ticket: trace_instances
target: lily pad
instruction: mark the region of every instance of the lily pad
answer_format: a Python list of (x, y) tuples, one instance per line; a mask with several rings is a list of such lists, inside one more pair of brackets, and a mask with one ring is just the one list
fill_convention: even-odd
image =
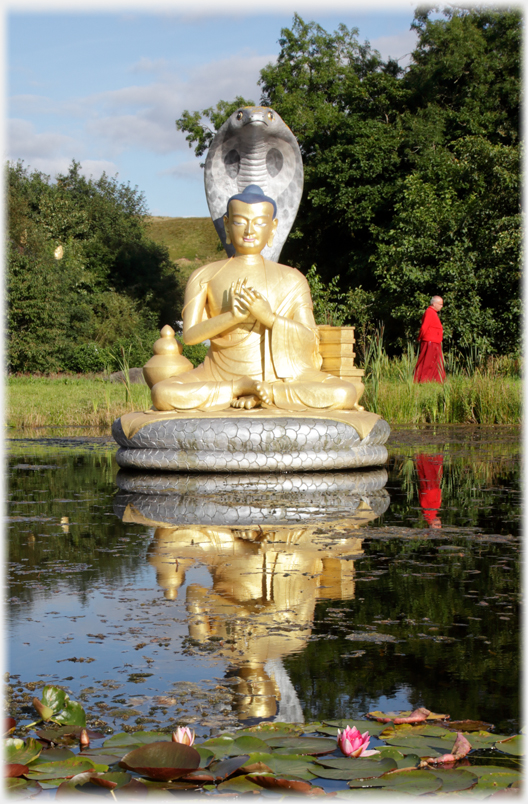
[[(314, 760), (314, 764), (316, 767), (321, 766), (326, 768), (343, 769), (348, 769), (351, 765), (371, 767), (369, 766), (377, 766), (381, 764), (381, 757), (377, 755), (369, 758), (363, 757), (354, 758), (352, 757), (325, 757)], [(386, 770), (397, 767), (395, 763), (387, 767)], [(393, 762), (392, 758), (390, 761)]]
[(233, 738), (222, 736), (223, 737), (213, 738), (207, 740), (200, 744), (200, 748), (205, 748), (211, 752), (216, 759), (219, 759), (230, 756), (231, 752), (231, 748), (235, 742)]
[(129, 783), (132, 777), (129, 773), (116, 771), (117, 772), (110, 772), (98, 775), (91, 775), (90, 782), (92, 784), (110, 789), (120, 788)]
[(57, 713), (63, 709), (63, 708), (69, 700), (69, 695), (61, 688), (51, 685), (47, 685), (43, 688), (41, 700), (42, 704), (50, 708), (53, 713)]
[(265, 763), (261, 761), (253, 762), (249, 760), (244, 764), (243, 769), (246, 774), (254, 773), (259, 774), (273, 773), (272, 768)]
[(271, 753), (272, 749), (270, 747), (269, 743), (256, 737), (248, 735), (242, 735), (244, 736), (237, 737), (230, 749), (230, 754), (231, 756), (235, 755), (234, 752), (236, 749), (236, 755), (255, 753), (255, 752), (264, 753)]
[[(366, 787), (364, 788), (358, 788), (335, 791), (335, 797), (338, 799), (354, 799), (354, 801), (360, 800), (371, 799), (379, 804), (380, 798), (380, 788), (372, 788)], [(392, 790), (389, 788), (384, 788), (382, 793), (383, 797), (383, 802), (388, 798), (392, 797), (401, 800), (401, 791)]]
[(33, 738), (29, 738), (25, 741), (17, 738), (8, 738), (5, 740), (4, 755), (5, 762), (28, 765), (39, 756), (42, 750), (41, 744)]
[(128, 800), (136, 798), (145, 798), (148, 794), (148, 790), (147, 781), (145, 780), (133, 777), (125, 786), (116, 788), (114, 792), (114, 798), (128, 801)]
[(9, 800), (27, 798), (41, 792), (42, 786), (38, 783), (33, 781), (20, 778), (8, 778), (4, 780), (4, 789), (8, 795)]
[(249, 758), (248, 754), (240, 755), (220, 761), (211, 763), (207, 768), (207, 771), (211, 773), (215, 781), (222, 781), (226, 779), (245, 764)]
[(206, 766), (215, 755), (211, 750), (205, 748), (201, 745), (196, 745), (192, 746), (196, 749), (200, 756), (200, 767), (202, 768)]
[[(111, 765), (117, 762), (129, 749), (124, 748), (120, 750), (118, 748), (118, 754), (105, 752), (103, 748), (99, 749), (94, 749), (92, 753), (83, 752), (76, 755), (79, 757), (88, 759), (97, 764), (104, 764)], [(98, 750), (101, 753), (97, 753)]]
[(303, 779), (308, 780), (315, 777), (315, 766), (313, 761), (309, 759), (307, 755), (301, 755), (289, 754), (283, 755), (275, 753), (267, 754), (251, 754), (248, 761), (245, 766), (259, 762), (268, 766), (272, 772), (279, 775), (283, 775), (289, 773)]
[(110, 737), (103, 744), (103, 748), (137, 745), (143, 745), (155, 742), (159, 742), (165, 740), (170, 743), (170, 735), (163, 732), (154, 732), (138, 731), (131, 734), (121, 732)]
[(51, 780), (58, 779), (88, 771), (100, 770), (104, 771), (108, 770), (108, 766), (104, 765), (96, 765), (88, 759), (79, 759), (76, 757), (56, 762), (44, 762), (33, 767), (26, 777), (38, 780)]
[(266, 741), (273, 738), (278, 738), (291, 736), (302, 733), (304, 728), (292, 724), (278, 723), (268, 723), (260, 724), (252, 728), (247, 728), (237, 732), (237, 739), (242, 736), (253, 736)]
[(266, 775), (252, 775), (249, 778), (261, 787), (268, 790), (285, 791), (294, 791), (298, 793), (312, 793), (320, 788), (314, 788), (310, 782), (291, 776), (278, 777), (274, 775)]
[(4, 766), (4, 777), (9, 778), (13, 778), (20, 777), (26, 774), (29, 770), (28, 766), (22, 764), (14, 763), (6, 763)]
[(68, 701), (65, 707), (58, 714), (53, 717), (54, 722), (64, 725), (71, 725), (78, 726), (82, 728), (86, 727), (86, 715), (83, 708), (80, 703), (73, 701)]
[(398, 768), (394, 759), (388, 758), (379, 761), (365, 760), (349, 758), (344, 760), (334, 760), (341, 764), (330, 767), (324, 767), (318, 763), (314, 763), (314, 772), (319, 778), (348, 781), (360, 778), (362, 779), (380, 776), (386, 772)]
[(404, 758), (405, 754), (405, 748), (403, 751), (398, 748), (399, 747), (387, 745), (385, 746), (379, 746), (378, 749), (380, 758), (390, 757), (398, 761)]
[(453, 735), (443, 727), (433, 724), (422, 723), (414, 725), (410, 724), (389, 725), (384, 727), (379, 735), (381, 739), (385, 740), (394, 737), (406, 738), (407, 737), (413, 738), (420, 737), (434, 737), (439, 739), (454, 740)]
[[(425, 770), (396, 770), (384, 774), (373, 781), (369, 779), (369, 784), (372, 786), (387, 788), (415, 795), (422, 795), (433, 792), (441, 788), (442, 784), (442, 780), (434, 775), (431, 771)], [(359, 779), (348, 783), (348, 786), (352, 788), (364, 786)]]
[(325, 738), (304, 737), (298, 738), (286, 738), (269, 740), (268, 743), (271, 747), (281, 749), (284, 753), (306, 754), (316, 756), (327, 754), (336, 750), (336, 741)]
[(151, 743), (132, 750), (123, 757), (119, 764), (126, 769), (156, 780), (167, 781), (180, 778), (189, 771), (197, 769), (200, 764), (200, 754), (192, 747), (169, 741)]
[(12, 732), (16, 726), (17, 721), (12, 717), (8, 716), (9, 717), (4, 717), (4, 734), (7, 734)]
[(432, 772), (436, 776), (442, 780), (441, 793), (455, 792), (472, 788), (478, 781), (478, 777), (468, 769), (460, 769), (456, 768), (450, 769), (440, 769), (434, 768)]
[(521, 735), (516, 735), (511, 737), (501, 740), (495, 742), (495, 748), (504, 753), (515, 756), (524, 756), (523, 747), (523, 739)]
[(515, 774), (517, 779), (521, 778), (520, 772), (513, 769), (506, 769), (502, 766), (498, 765), (471, 765), (471, 772), (480, 777), (484, 775), (490, 774), (501, 773), (506, 772), (511, 774)]
[(450, 721), (445, 723), (444, 728), (451, 731), (473, 732), (474, 731), (484, 731), (489, 732), (490, 729), (494, 728), (493, 724), (482, 721), (474, 720), (464, 720), (460, 721)]
[(246, 775), (234, 777), (217, 785), (217, 791), (224, 793), (231, 792), (239, 794), (250, 793), (262, 793), (262, 787), (252, 781), (250, 776)]
[(489, 790), (503, 789), (508, 787), (519, 779), (518, 774), (507, 772), (496, 773), (484, 774), (478, 779), (478, 783), (473, 790), (491, 789)]
[(73, 776), (73, 777), (61, 780), (57, 788), (55, 798), (59, 799), (69, 797), (78, 793), (77, 788), (83, 786), (89, 782), (92, 775), (90, 772), (82, 772)]
[[(78, 741), (81, 732), (83, 727), (79, 725), (63, 725), (55, 727), (36, 731), (39, 738), (49, 742), (57, 743), (62, 742), (70, 743)], [(87, 733), (90, 740), (98, 740), (104, 737), (103, 733), (93, 730), (88, 729)]]
[(378, 736), (386, 728), (385, 724), (376, 722), (371, 720), (340, 719), (342, 720), (324, 720), (324, 726), (342, 730), (348, 726), (352, 728), (356, 727), (361, 733), (368, 731), (370, 736)]
[(448, 753), (450, 746), (443, 744), (439, 745), (431, 739), (401, 739), (395, 739), (388, 741), (388, 745), (398, 747), (398, 749), (408, 753), (418, 754), (421, 757), (438, 757), (446, 753)]
[(214, 783), (215, 780), (214, 775), (204, 768), (199, 768), (196, 770), (192, 771), (185, 774), (185, 776), (181, 777), (181, 781), (189, 783), (192, 782), (193, 784)]
[[(375, 711), (367, 713), (367, 718), (387, 723), (396, 720), (404, 720), (411, 717), (414, 713), (410, 710), (398, 711), (400, 712), (392, 711), (387, 712)], [(435, 713), (423, 708), (415, 710), (413, 712), (421, 712), (425, 717), (425, 721), (428, 722), (449, 720), (449, 715), (447, 714)]]

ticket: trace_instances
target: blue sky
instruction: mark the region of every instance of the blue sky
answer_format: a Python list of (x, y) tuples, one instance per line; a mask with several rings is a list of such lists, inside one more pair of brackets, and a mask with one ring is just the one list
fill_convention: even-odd
[(95, 12), (15, 7), (6, 15), (7, 65), (6, 109), (8, 120), (7, 156), (52, 176), (65, 171), (73, 158), (81, 163), (83, 172), (96, 178), (104, 171), (144, 191), (150, 214), (172, 216), (208, 216), (200, 162), (174, 124), (185, 108), (194, 111), (240, 95), (258, 102), (260, 94), (257, 84), (260, 69), (278, 56), (280, 29), (291, 26), (294, 7), (305, 21), (313, 20), (332, 32), (340, 23), (359, 28), (359, 41), (369, 40), (383, 55), (403, 59), (412, 49), (415, 36), (410, 28), (416, 3), (389, 4), (348, 2), (340, 8), (322, 2), (308, 6), (268, 3), (259, 5), (269, 13), (253, 14), (228, 9), (221, 14), (214, 13), (200, 1), (188, 2), (194, 13), (183, 12), (177, 2), (169, 10), (153, 5), (114, 7), (105, 13), (101, 2)]

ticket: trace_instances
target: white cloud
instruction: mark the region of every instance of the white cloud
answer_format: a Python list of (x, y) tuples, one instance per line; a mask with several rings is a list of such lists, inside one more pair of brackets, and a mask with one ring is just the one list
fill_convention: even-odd
[(9, 100), (9, 105), (12, 112), (21, 115), (27, 114), (27, 115), (48, 113), (54, 110), (56, 104), (48, 97), (36, 94), (23, 94), (12, 96)]
[(135, 73), (149, 73), (162, 71), (167, 69), (169, 64), (167, 60), (163, 58), (153, 60), (143, 56), (139, 61), (135, 63), (128, 68), (128, 72)]
[(375, 49), (379, 51), (383, 59), (387, 59), (389, 56), (395, 59), (399, 62), (400, 67), (405, 67), (410, 63), (411, 57), (411, 52), (416, 48), (418, 37), (416, 31), (412, 30), (408, 30), (394, 35), (379, 37), (371, 41), (371, 46)]
[(200, 160), (197, 158), (192, 161), (186, 161), (178, 164), (166, 170), (159, 172), (159, 175), (169, 175), (177, 180), (181, 179), (197, 181), (197, 180), (203, 183), (203, 170), (200, 166)]
[[(59, 173), (63, 174), (67, 173), (72, 162), (71, 156), (43, 157), (38, 156), (25, 161), (28, 168), (32, 171), (40, 171), (54, 179)], [(81, 174), (88, 178), (98, 179), (105, 171), (107, 175), (114, 177), (118, 171), (117, 166), (113, 162), (102, 160), (83, 160), (79, 169)]]
[[(165, 154), (178, 150), (185, 150), (189, 147), (184, 134), (176, 131), (175, 122), (185, 109), (194, 110), (215, 105), (221, 99), (230, 100), (239, 95), (252, 97), (258, 103), (260, 93), (257, 83), (261, 68), (275, 57), (241, 53), (231, 57), (194, 68), (185, 76), (172, 73), (157, 81), (145, 86), (135, 85), (98, 94), (82, 99), (79, 106), (87, 112), (86, 133), (91, 138), (96, 137), (105, 143), (105, 149), (110, 146), (112, 154), (117, 154), (129, 148), (139, 147), (158, 154)], [(213, 74), (216, 81), (210, 81)]]
[(81, 161), (80, 172), (83, 175), (88, 178), (92, 178), (96, 180), (104, 173), (112, 177), (118, 173), (118, 168), (115, 163), (107, 160), (95, 160), (87, 159)]
[(36, 132), (34, 124), (28, 121), (19, 119), (9, 120), (8, 147), (10, 159), (18, 159), (31, 160), (33, 164), (35, 158), (47, 158), (59, 156), (66, 151), (74, 153), (84, 149), (81, 143), (72, 137), (55, 132), (49, 131), (41, 133)]

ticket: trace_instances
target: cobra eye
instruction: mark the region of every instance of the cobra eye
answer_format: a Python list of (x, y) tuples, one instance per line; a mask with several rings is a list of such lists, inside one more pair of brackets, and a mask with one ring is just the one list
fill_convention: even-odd
[(275, 119), (274, 118), (274, 116), (272, 112), (268, 112), (267, 115), (267, 117), (271, 120)]
[(241, 120), (243, 116), (243, 112), (241, 111), (239, 111), (236, 116), (237, 121), (238, 120)]

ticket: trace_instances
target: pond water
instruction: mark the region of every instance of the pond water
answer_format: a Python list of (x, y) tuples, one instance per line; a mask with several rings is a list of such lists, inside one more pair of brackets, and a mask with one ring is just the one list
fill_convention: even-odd
[(518, 733), (520, 726), (519, 596), (520, 592), (520, 431), (516, 428), (431, 427), (395, 430), (389, 442), (389, 462), (385, 468), (372, 471), (273, 476), (159, 476), (117, 471), (113, 439), (62, 431), (31, 438), (14, 436), (8, 440), (7, 664), (12, 714), (22, 723), (36, 719), (30, 702), (43, 684), (59, 684), (86, 708), (90, 724), (105, 730), (168, 729), (190, 723), (201, 736), (262, 720), (303, 721), (362, 717), (367, 711), (424, 707), (457, 719), (479, 719), (494, 724), (501, 733)]

